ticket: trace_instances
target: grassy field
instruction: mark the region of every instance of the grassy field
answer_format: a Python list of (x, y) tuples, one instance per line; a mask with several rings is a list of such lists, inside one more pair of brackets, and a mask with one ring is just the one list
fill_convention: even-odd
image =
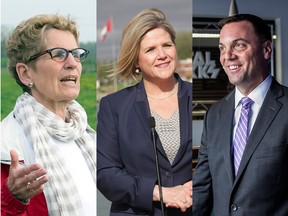
[[(88, 71), (90, 73), (82, 73), (81, 82), (81, 90), (79, 95), (76, 100), (84, 107), (87, 113), (89, 125), (94, 129), (96, 128), (96, 72), (90, 72), (96, 69), (96, 65), (92, 63), (87, 65), (84, 61), (83, 68), (83, 72)], [(10, 75), (6, 67), (1, 67), (1, 120), (7, 116), (12, 110), (15, 104), (16, 99), (22, 94), (22, 89), (18, 86), (16, 82)]]

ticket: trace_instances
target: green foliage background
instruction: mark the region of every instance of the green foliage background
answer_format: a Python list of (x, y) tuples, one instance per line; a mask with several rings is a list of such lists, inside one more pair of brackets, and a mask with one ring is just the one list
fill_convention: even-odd
[(176, 45), (178, 57), (178, 59), (183, 59), (192, 58), (192, 32), (187, 32), (181, 31), (176, 33)]

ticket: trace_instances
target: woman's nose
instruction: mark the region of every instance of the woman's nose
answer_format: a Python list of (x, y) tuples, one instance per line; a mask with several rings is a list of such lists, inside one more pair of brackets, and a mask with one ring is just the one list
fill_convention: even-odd
[(73, 53), (69, 53), (67, 59), (65, 61), (65, 67), (68, 68), (72, 68), (72, 69), (76, 68), (79, 63), (72, 54)]
[(158, 53), (159, 58), (165, 58), (167, 56), (166, 52), (163, 48), (159, 48)]

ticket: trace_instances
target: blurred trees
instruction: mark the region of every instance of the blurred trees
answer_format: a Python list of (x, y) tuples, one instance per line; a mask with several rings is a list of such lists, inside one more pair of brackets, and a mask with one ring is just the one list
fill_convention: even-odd
[(192, 58), (192, 32), (177, 32), (176, 35), (176, 45), (178, 54), (178, 58), (179, 60), (182, 59)]
[(4, 57), (6, 57), (6, 40), (11, 30), (11, 28), (10, 28), (6, 25), (1, 25), (1, 55), (2, 59)]

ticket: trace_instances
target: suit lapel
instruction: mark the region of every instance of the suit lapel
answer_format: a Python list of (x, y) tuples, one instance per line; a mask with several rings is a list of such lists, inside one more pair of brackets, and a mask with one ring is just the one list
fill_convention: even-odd
[(241, 163), (239, 168), (237, 177), (235, 182), (238, 182), (237, 181), (242, 174), (250, 159), (266, 132), (269, 128), (275, 117), (281, 108), (282, 104), (276, 100), (284, 94), (281, 90), (280, 86), (274, 79), (269, 90), (268, 91), (257, 118), (250, 135), (247, 142), (245, 150), (243, 154)]
[[(152, 116), (151, 115), (148, 102), (147, 99), (144, 88), (144, 84), (142, 80), (137, 87), (136, 94), (136, 98), (134, 102), (134, 108), (138, 118), (139, 118), (144, 130), (147, 135), (151, 140), (152, 143), (151, 134), (151, 128), (150, 130), (149, 125), (148, 118)], [(164, 150), (159, 140), (156, 135), (156, 144), (158, 149), (161, 153), (162, 155), (166, 155)]]
[[(179, 86), (179, 91), (178, 95), (179, 101), (179, 116), (180, 124), (179, 122), (180, 128), (180, 146), (175, 158), (173, 164), (174, 165), (181, 161), (182, 158), (184, 153), (186, 152), (187, 147), (190, 143), (192, 149), (192, 83), (191, 85), (191, 89), (189, 89), (185, 88), (184, 84), (181, 80), (178, 82)], [(191, 142), (187, 142), (187, 140), (189, 141)]]
[(136, 98), (133, 105), (134, 105), (134, 109), (136, 113), (138, 118), (139, 118), (142, 125), (146, 134), (150, 136), (151, 131), (149, 127), (149, 124), (148, 119), (151, 115), (149, 110), (149, 106), (146, 98), (144, 88), (143, 82), (144, 81), (140, 82), (136, 89)]
[(235, 99), (234, 101), (235, 95), (235, 91), (232, 92), (226, 97), (223, 106), (224, 108), (219, 113), (217, 117), (217, 121), (219, 121), (220, 128), (219, 126), (219, 128), (220, 132), (218, 133), (221, 137), (218, 139), (222, 141), (221, 142), (219, 151), (222, 151), (223, 156), (225, 165), (224, 166), (226, 169), (230, 183), (233, 185), (234, 177), (233, 162), (231, 158), (231, 149), (233, 125), (234, 107)]

